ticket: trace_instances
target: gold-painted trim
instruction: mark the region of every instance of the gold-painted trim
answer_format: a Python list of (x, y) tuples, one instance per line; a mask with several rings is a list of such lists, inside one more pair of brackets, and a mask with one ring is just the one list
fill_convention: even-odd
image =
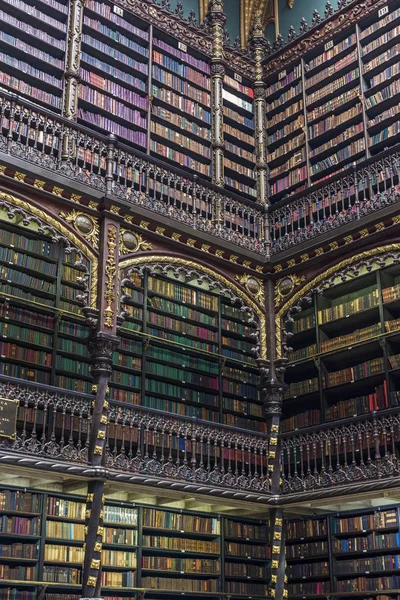
[(45, 222), (52, 226), (71, 241), (91, 262), (92, 269), (91, 276), (90, 301), (90, 306), (94, 308), (97, 306), (98, 270), (98, 260), (89, 247), (85, 244), (68, 228), (59, 221), (42, 210), (33, 205), (10, 194), (0, 192), (0, 199), (23, 208), (28, 212), (40, 218)]
[(169, 263), (173, 265), (183, 265), (190, 268), (196, 269), (223, 283), (227, 288), (231, 288), (250, 307), (259, 318), (260, 322), (260, 334), (261, 358), (267, 359), (266, 344), (267, 339), (266, 332), (266, 320), (265, 315), (258, 305), (254, 301), (251, 296), (247, 294), (233, 282), (214, 270), (195, 262), (176, 257), (158, 256), (154, 256), (127, 258), (119, 263), (119, 271), (139, 264), (158, 263)]

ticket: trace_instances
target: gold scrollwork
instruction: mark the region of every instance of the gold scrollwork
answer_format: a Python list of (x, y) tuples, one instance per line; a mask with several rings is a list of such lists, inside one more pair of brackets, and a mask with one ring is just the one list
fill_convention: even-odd
[(236, 275), (235, 278), (239, 283), (245, 287), (248, 291), (260, 304), (264, 305), (264, 292), (263, 283), (261, 280), (250, 275), (242, 274), (244, 275)]
[(81, 211), (77, 211), (74, 209), (67, 213), (68, 212), (60, 211), (60, 217), (68, 223), (72, 224), (75, 230), (91, 244), (93, 248), (98, 249), (99, 243), (99, 226), (96, 218)]
[(152, 244), (144, 240), (141, 234), (135, 233), (129, 230), (122, 229), (120, 235), (120, 254), (124, 255), (137, 252), (141, 250), (143, 251), (152, 249)]
[(279, 306), (283, 299), (288, 296), (300, 285), (305, 282), (305, 276), (299, 276), (295, 274), (291, 274), (287, 276), (280, 279), (276, 282), (275, 289), (275, 306)]
[(108, 229), (107, 243), (108, 249), (108, 254), (105, 267), (106, 281), (106, 287), (104, 297), (107, 305), (104, 311), (104, 326), (108, 328), (113, 328), (114, 312), (112, 306), (115, 299), (114, 285), (116, 276), (116, 261), (115, 254), (117, 233), (116, 226), (110, 225)]

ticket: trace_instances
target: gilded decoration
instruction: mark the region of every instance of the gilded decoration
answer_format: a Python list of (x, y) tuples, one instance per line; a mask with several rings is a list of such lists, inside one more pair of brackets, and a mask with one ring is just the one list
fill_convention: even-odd
[(266, 347), (267, 342), (266, 329), (266, 321), (264, 313), (252, 298), (233, 282), (229, 280), (214, 269), (209, 268), (189, 260), (176, 257), (160, 256), (150, 256), (146, 257), (142, 257), (128, 258), (120, 262), (119, 267), (120, 271), (137, 265), (157, 263), (162, 264), (181, 265), (188, 268), (195, 269), (202, 272), (211, 278), (223, 284), (226, 288), (230, 289), (252, 309), (259, 319), (260, 323), (260, 355), (262, 359), (267, 359)]
[(90, 295), (90, 306), (95, 309), (96, 307), (98, 282), (97, 274), (98, 262), (96, 257), (90, 248), (85, 244), (72, 232), (59, 221), (35, 206), (10, 194), (0, 192), (0, 199), (23, 209), (27, 212), (36, 216), (49, 225), (58, 231), (75, 245), (88, 259), (91, 263), (92, 267), (91, 280), (91, 284), (89, 289)]
[(117, 244), (116, 242), (117, 234), (117, 228), (113, 225), (108, 226), (107, 241), (108, 254), (105, 269), (106, 280), (104, 297), (107, 305), (104, 311), (104, 325), (108, 328), (113, 328), (114, 312), (113, 305), (115, 298), (114, 286), (116, 277), (116, 263), (115, 252)]
[(260, 305), (264, 305), (264, 292), (263, 283), (261, 280), (249, 275), (244, 274), (242, 275), (236, 275), (235, 278), (242, 286), (246, 288), (249, 293), (255, 298)]
[(99, 226), (96, 218), (83, 212), (74, 209), (69, 212), (61, 211), (59, 216), (68, 223), (72, 224), (75, 230), (87, 240), (93, 248), (98, 249), (99, 243)]
[(278, 280), (275, 285), (275, 306), (279, 306), (280, 303), (288, 296), (300, 285), (305, 282), (305, 276), (299, 276), (295, 274), (291, 274)]
[(120, 254), (124, 255), (152, 249), (152, 244), (144, 240), (143, 239), (142, 235), (133, 232), (125, 229), (121, 229), (120, 238)]

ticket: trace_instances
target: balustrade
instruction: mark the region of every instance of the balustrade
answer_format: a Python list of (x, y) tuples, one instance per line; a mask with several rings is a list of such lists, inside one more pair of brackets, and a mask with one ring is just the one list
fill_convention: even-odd
[[(271, 465), (269, 461), (269, 436), (222, 425), (183, 417), (141, 407), (110, 403), (109, 418), (106, 435), (106, 449), (104, 466), (113, 471), (193, 484), (199, 486), (218, 487), (225, 490), (246, 491), (261, 494), (269, 493), (269, 481)], [(0, 450), (12, 450), (20, 454), (88, 465), (88, 449), (92, 396), (1, 376), (0, 381), (0, 397), (20, 400), (16, 440), (3, 438), (0, 444)]]
[(306, 194), (298, 194), (269, 207), (269, 215), (271, 254), (276, 254), (329, 232), (397, 202), (400, 200), (399, 182), (400, 166), (400, 151), (398, 146), (360, 164), (355, 165), (344, 174), (314, 188)]
[(286, 494), (333, 488), (350, 484), (374, 481), (400, 476), (400, 463), (398, 453), (400, 438), (400, 409), (392, 409), (379, 416), (371, 415), (366, 417), (350, 419), (334, 427), (324, 425), (311, 429), (304, 433), (284, 434), (281, 440), (282, 480), (282, 493)]
[(114, 135), (103, 136), (73, 122), (52, 113), (14, 95), (2, 92), (0, 96), (0, 151), (49, 170), (129, 203), (142, 207), (192, 228), (263, 255), (266, 250), (264, 239), (264, 210), (259, 206), (174, 167), (168, 167), (163, 163), (118, 142)]

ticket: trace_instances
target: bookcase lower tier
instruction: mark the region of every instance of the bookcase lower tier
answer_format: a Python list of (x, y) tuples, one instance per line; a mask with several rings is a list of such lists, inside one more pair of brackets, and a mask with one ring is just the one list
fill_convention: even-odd
[[(270, 551), (267, 521), (172, 509), (162, 509), (107, 499), (104, 507), (103, 538), (101, 554), (102, 576), (102, 597), (111, 599), (136, 598), (139, 589), (146, 589), (145, 597), (150, 599), (187, 596), (193, 599), (202, 598), (221, 600), (227, 594), (239, 598), (265, 598), (269, 592)], [(76, 600), (80, 598), (85, 538), (85, 497), (58, 493), (0, 487), (0, 600)]]

